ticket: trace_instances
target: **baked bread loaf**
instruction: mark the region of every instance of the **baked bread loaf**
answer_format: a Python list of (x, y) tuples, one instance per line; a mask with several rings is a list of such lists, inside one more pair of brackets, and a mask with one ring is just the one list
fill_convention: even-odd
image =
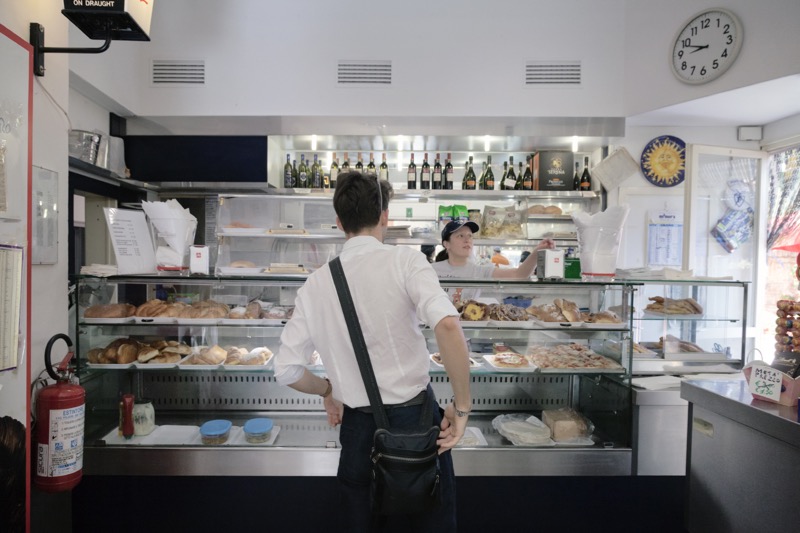
[(564, 317), (570, 322), (579, 322), (581, 319), (581, 313), (576, 303), (562, 298), (556, 298), (554, 301), (555, 306), (558, 307)]
[(254, 268), (257, 266), (254, 262), (246, 260), (239, 260), (231, 262), (229, 266), (233, 268)]
[(113, 304), (109, 304), (95, 305), (90, 307), (85, 310), (84, 315), (85, 318), (125, 318), (135, 315), (136, 307), (130, 304), (124, 303), (117, 303)]
[(544, 208), (544, 214), (557, 215), (561, 215), (563, 212), (561, 208), (557, 206), (553, 205)]
[(255, 301), (248, 303), (245, 313), (245, 318), (250, 319), (257, 319), (261, 318), (262, 310), (260, 303), (261, 302)]
[(542, 420), (551, 430), (551, 438), (555, 441), (564, 441), (582, 438), (587, 438), (591, 433), (589, 426), (584, 418), (578, 413), (571, 409), (542, 410)]
[(193, 358), (196, 364), (218, 365), (224, 362), (227, 357), (227, 351), (217, 345), (215, 345), (210, 348), (206, 348), (195, 354)]

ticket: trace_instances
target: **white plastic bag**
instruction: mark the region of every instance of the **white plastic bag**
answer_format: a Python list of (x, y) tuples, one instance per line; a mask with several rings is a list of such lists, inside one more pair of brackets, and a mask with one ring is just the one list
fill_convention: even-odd
[(522, 446), (551, 446), (555, 444), (550, 437), (551, 429), (535, 416), (523, 413), (515, 413), (511, 414), (499, 415), (492, 420), (492, 426), (504, 437), (510, 441), (515, 445)]

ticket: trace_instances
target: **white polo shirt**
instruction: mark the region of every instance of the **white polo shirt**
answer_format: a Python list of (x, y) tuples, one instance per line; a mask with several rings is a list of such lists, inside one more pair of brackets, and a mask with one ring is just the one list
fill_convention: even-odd
[[(425, 389), (429, 381), (429, 351), (419, 326), (420, 320), (433, 329), (443, 317), (459, 315), (450, 300), (439, 285), (439, 279), (424, 255), (413, 248), (387, 245), (370, 236), (358, 236), (347, 240), (340, 256), (384, 404), (396, 404), (406, 402)], [(310, 364), (314, 350), (318, 351), (336, 398), (352, 408), (367, 406), (369, 402), (329, 267), (325, 265), (310, 275), (298, 292), (292, 317), (284, 327), (281, 337), (281, 346), (275, 358), (275, 377), (282, 386), (294, 383), (302, 376), (304, 365)]]

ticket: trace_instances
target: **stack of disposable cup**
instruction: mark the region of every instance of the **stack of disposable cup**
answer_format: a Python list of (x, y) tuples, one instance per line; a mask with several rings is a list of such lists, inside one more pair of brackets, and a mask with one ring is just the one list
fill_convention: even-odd
[(603, 212), (592, 214), (580, 212), (574, 213), (572, 217), (577, 229), (578, 244), (580, 253), (581, 273), (583, 281), (613, 281), (615, 274), (620, 241), (624, 223), (629, 211), (628, 206), (614, 206)]

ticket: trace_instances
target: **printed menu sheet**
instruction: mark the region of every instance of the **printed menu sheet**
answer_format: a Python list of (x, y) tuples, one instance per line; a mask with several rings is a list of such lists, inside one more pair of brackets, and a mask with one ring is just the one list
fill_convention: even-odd
[(132, 274), (146, 274), (156, 272), (156, 264), (155, 253), (148, 225), (144, 213), (139, 211), (115, 208), (104, 208), (105, 215), (115, 253), (118, 271), (119, 275)]
[(19, 336), (22, 296), (23, 250), (20, 246), (0, 245), (0, 370), (5, 370), (17, 367), (18, 363)]

